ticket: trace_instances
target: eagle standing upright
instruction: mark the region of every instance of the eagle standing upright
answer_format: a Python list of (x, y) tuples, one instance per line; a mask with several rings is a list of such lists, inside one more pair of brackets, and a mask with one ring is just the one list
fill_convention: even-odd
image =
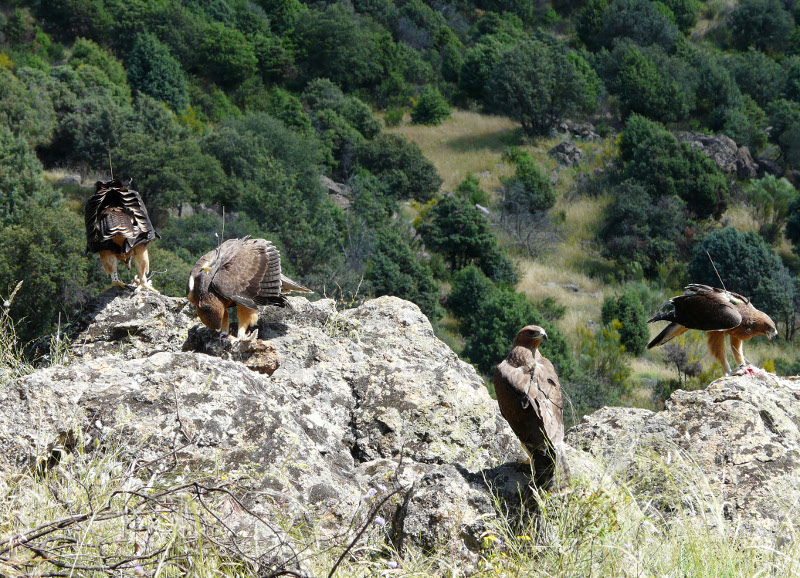
[(257, 324), (259, 305), (273, 305), (284, 307), (288, 305), (284, 294), (294, 291), (309, 293), (314, 292), (282, 274), (279, 250), (267, 240), (245, 237), (241, 239), (231, 239), (201, 257), (191, 271), (187, 286), (187, 297), (195, 307), (202, 322), (211, 329), (229, 333), (229, 320), (228, 307), (237, 304), (238, 336), (240, 340), (245, 337), (249, 328)]
[(84, 207), (87, 242), (87, 252), (96, 252), (100, 254), (101, 263), (105, 272), (111, 276), (111, 286), (126, 287), (119, 279), (117, 272), (118, 260), (124, 262), (129, 269), (131, 257), (135, 264), (137, 272), (136, 282), (139, 287), (154, 289), (147, 277), (149, 270), (148, 243), (159, 236), (152, 225), (145, 206), (138, 192), (127, 188), (117, 179), (109, 181), (99, 181), (95, 183), (96, 191), (87, 201)]
[[(541, 354), (537, 347), (548, 338), (545, 330), (538, 326), (529, 325), (519, 331), (505, 360), (496, 366), (493, 381), (500, 411), (522, 443), (525, 450), (530, 456), (534, 474), (534, 482), (539, 487), (550, 487), (556, 478), (563, 486), (569, 473), (564, 454), (563, 446), (564, 430), (562, 392), (558, 377), (551, 362)], [(557, 479), (556, 473), (562, 474), (563, 478)]]
[(777, 335), (776, 326), (769, 316), (755, 308), (747, 297), (729, 291), (700, 284), (689, 284), (684, 293), (668, 300), (672, 306), (670, 310), (652, 317), (647, 323), (663, 320), (671, 322), (647, 345), (647, 349), (661, 345), (691, 329), (706, 331), (709, 352), (720, 362), (727, 375), (732, 372), (725, 353), (725, 335), (730, 335), (730, 344), (735, 361), (740, 367), (746, 364), (743, 352), (743, 342), (759, 335), (766, 335), (770, 340)]

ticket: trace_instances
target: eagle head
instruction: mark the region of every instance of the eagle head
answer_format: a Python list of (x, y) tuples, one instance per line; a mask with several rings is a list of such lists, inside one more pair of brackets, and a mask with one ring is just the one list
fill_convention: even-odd
[(529, 325), (520, 330), (514, 340), (514, 345), (526, 347), (532, 349), (538, 348), (541, 343), (547, 339), (547, 335), (544, 329), (535, 325)]

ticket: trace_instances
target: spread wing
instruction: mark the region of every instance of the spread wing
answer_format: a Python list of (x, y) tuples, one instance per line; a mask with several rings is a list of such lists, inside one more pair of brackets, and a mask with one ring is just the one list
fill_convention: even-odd
[(146, 208), (138, 192), (127, 188), (118, 180), (96, 183), (97, 190), (89, 199), (84, 207), (87, 242), (87, 252), (96, 252), (106, 250), (125, 255), (136, 246), (150, 241), (159, 236), (152, 225)]
[[(220, 246), (218, 262), (211, 272), (212, 276), (211, 287), (222, 296), (246, 307), (255, 309), (260, 305), (272, 304), (286, 306), (286, 300), (281, 295), (281, 269), (279, 252), (270, 242), (263, 239), (250, 239), (246, 237), (242, 239), (234, 239), (227, 241)], [(200, 259), (213, 258), (216, 251), (212, 251)], [(198, 262), (194, 268), (202, 267), (202, 263)]]
[(742, 321), (740, 307), (749, 303), (748, 299), (738, 294), (704, 285), (694, 284), (686, 287), (684, 294), (673, 298), (674, 311), (673, 318), (669, 320), (688, 328), (707, 331), (731, 329), (738, 326)]

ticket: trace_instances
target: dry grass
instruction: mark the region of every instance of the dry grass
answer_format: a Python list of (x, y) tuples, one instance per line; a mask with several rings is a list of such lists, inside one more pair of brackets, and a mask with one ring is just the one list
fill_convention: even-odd
[(501, 157), (504, 148), (516, 144), (522, 135), (519, 124), (507, 118), (454, 109), (451, 117), (440, 125), (433, 127), (422, 125), (404, 124), (398, 127), (385, 129), (391, 133), (400, 134), (419, 145), (426, 157), (433, 162), (444, 181), (441, 189), (451, 191), (471, 172), (479, 176), (481, 187), (487, 191), (493, 191), (500, 186), (500, 178), (513, 175), (513, 167), (502, 162)]

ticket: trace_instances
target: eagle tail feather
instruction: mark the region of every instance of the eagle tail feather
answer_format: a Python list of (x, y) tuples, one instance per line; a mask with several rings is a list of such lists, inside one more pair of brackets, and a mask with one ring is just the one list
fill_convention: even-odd
[(654, 347), (659, 346), (669, 341), (675, 337), (682, 334), (687, 331), (687, 328), (675, 322), (673, 322), (667, 326), (647, 345), (647, 349), (650, 349)]

